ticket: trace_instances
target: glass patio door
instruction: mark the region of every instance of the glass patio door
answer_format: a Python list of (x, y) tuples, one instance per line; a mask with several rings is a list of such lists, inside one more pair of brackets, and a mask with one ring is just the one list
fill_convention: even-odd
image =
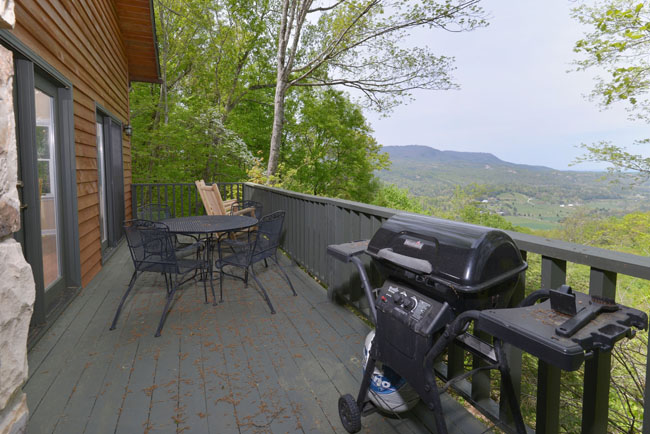
[(19, 54), (14, 54), (15, 73), (14, 97), (19, 161), (18, 174), (19, 198), (21, 202), (21, 228), (14, 236), (21, 244), (27, 262), (31, 265), (36, 293), (32, 326), (39, 326), (47, 322), (48, 315), (68, 300), (81, 283), (76, 192), (76, 179), (72, 88), (37, 66), (30, 60)]
[(117, 245), (123, 234), (122, 226), (125, 218), (124, 195), (123, 160), (122, 151), (122, 125), (113, 117), (98, 109), (96, 116), (96, 133), (98, 180), (98, 189), (100, 232), (100, 236), (103, 254), (109, 252)]

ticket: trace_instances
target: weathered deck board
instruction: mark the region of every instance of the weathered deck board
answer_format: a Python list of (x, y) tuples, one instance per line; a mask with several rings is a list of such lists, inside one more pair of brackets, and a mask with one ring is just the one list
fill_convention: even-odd
[[(30, 433), (226, 433), (315, 433), (344, 432), (338, 416), (337, 401), (342, 393), (356, 394), (362, 374), (362, 347), (369, 327), (348, 310), (327, 301), (326, 292), (312, 279), (286, 258), (281, 258), (299, 295), (294, 297), (282, 276), (275, 269), (256, 268), (278, 313), (272, 316), (257, 287), (252, 283), (247, 287), (239, 280), (225, 278), (224, 303), (217, 306), (203, 303), (203, 285), (191, 281), (181, 289), (168, 317), (161, 338), (153, 337), (164, 303), (164, 279), (161, 275), (145, 274), (139, 278), (114, 331), (107, 331), (116, 307), (133, 271), (124, 245), (30, 353), (30, 377), (25, 387), (31, 412), (28, 428)], [(432, 414), (420, 405), (400, 419), (375, 414), (363, 419), (363, 433), (434, 433)], [(451, 399), (443, 397), (450, 433), (485, 433), (485, 427)]]

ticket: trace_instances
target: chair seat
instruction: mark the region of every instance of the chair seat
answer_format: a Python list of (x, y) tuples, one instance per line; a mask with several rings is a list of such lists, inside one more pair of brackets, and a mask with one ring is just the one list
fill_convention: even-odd
[(183, 258), (187, 257), (191, 255), (195, 255), (201, 250), (205, 247), (205, 243), (202, 241), (198, 241), (190, 244), (185, 244), (179, 243), (175, 246), (176, 249), (175, 253), (177, 258)]

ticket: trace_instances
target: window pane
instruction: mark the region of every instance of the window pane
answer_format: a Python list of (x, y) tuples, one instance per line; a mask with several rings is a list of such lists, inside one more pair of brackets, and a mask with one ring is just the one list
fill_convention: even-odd
[(44, 158), (49, 158), (50, 154), (49, 145), (49, 130), (48, 126), (37, 125), (36, 130), (36, 136), (37, 156), (39, 159)]
[(46, 161), (40, 160), (38, 163), (38, 191), (40, 192), (41, 196), (52, 193), (52, 186), (50, 182), (50, 163), (47, 159)]
[(58, 200), (56, 180), (56, 166), (55, 157), (56, 153), (54, 105), (54, 98), (37, 89), (35, 93), (36, 115), (36, 142), (38, 161), (38, 174), (40, 198), (40, 213), (44, 280), (44, 284), (46, 289), (61, 276), (61, 261), (58, 218)]
[(96, 132), (98, 175), (99, 210), (101, 241), (103, 244), (107, 239), (107, 227), (106, 204), (106, 189), (105, 158), (103, 134), (103, 126), (101, 122), (96, 122)]

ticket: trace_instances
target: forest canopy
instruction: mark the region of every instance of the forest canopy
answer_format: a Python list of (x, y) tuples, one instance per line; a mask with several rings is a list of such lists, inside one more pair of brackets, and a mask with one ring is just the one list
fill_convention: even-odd
[(381, 185), (373, 173), (388, 167), (389, 163), (363, 114), (361, 100), (354, 100), (343, 88), (356, 88), (376, 110), (387, 110), (407, 98), (411, 89), (449, 89), (455, 86), (452, 80), (453, 58), (436, 55), (424, 47), (411, 47), (403, 42), (409, 30), (418, 27), (441, 31), (463, 31), (486, 25), (477, 0), (424, 1), (410, 4), (385, 0), (369, 0), (361, 3), (285, 0), (255, 0), (214, 2), (209, 0), (156, 0), (155, 6), (162, 85), (134, 83), (130, 92), (134, 182), (190, 182), (201, 177), (207, 181), (240, 181), (249, 179), (276, 184), (302, 192), (369, 202), (379, 198)]

